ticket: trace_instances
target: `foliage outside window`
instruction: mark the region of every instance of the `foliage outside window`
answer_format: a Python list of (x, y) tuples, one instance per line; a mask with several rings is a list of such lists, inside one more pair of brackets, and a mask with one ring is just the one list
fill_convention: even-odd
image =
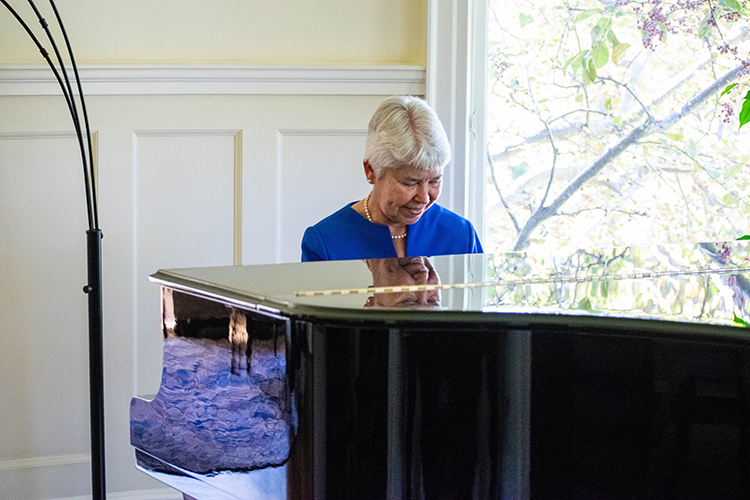
[(611, 2), (591, 0), (521, 0), (514, 2), (489, 0), (489, 64), (487, 122), (488, 141), (486, 251), (543, 248), (551, 250), (613, 245), (730, 240), (750, 231), (750, 126), (740, 127), (750, 119), (750, 2), (746, 0), (618, 0)]

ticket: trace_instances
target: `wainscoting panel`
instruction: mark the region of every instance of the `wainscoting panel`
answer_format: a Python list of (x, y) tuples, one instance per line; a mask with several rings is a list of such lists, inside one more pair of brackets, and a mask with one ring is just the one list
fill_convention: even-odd
[[(136, 181), (134, 198), (135, 220), (135, 268), (137, 320), (136, 324), (137, 366), (154, 366), (161, 363), (161, 351), (153, 347), (161, 344), (159, 288), (148, 281), (147, 277), (158, 269), (232, 265), (234, 249), (234, 192), (235, 165), (234, 142), (235, 130), (158, 130), (154, 131), (135, 131), (133, 138), (133, 170)], [(138, 370), (136, 388), (137, 393), (155, 393), (160, 381), (160, 373), (142, 373)]]
[(369, 186), (366, 182), (363, 167), (363, 155), (367, 130), (279, 130), (277, 136), (277, 239), (276, 244), (277, 262), (300, 262), (300, 242), (305, 229), (326, 216), (338, 210), (347, 203), (365, 197)]
[(82, 167), (74, 134), (49, 132), (0, 133), (0, 498), (41, 498), (53, 492), (47, 477), (63, 477), (62, 471), (71, 471), (71, 464), (80, 464), (84, 474), (66, 480), (70, 492), (87, 486), (88, 446), (88, 357), (86, 296), (81, 289), (86, 282), (86, 223)]

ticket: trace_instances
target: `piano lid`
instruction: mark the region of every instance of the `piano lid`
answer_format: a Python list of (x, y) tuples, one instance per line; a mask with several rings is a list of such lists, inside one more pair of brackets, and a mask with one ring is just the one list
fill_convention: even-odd
[(151, 280), (161, 284), (241, 306), (276, 312), (313, 313), (324, 316), (372, 314), (374, 318), (387, 312), (389, 316), (427, 311), (431, 314), (464, 313), (500, 313), (504, 312), (653, 319), (693, 323), (708, 323), (742, 326), (742, 321), (750, 321), (750, 245), (745, 241), (587, 249), (565, 253), (545, 251), (391, 259), (381, 259), (163, 270), (151, 275)]

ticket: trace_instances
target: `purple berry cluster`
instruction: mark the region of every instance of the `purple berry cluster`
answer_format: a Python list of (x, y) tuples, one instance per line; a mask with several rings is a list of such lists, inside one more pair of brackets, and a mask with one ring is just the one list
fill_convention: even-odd
[(655, 51), (654, 41), (657, 40), (663, 42), (666, 31), (661, 26), (674, 33), (676, 31), (669, 22), (670, 20), (667, 14), (664, 13), (660, 5), (650, 11), (645, 18), (642, 18), (637, 24), (637, 28), (645, 33), (642, 39), (644, 48)]
[(735, 114), (734, 110), (730, 104), (725, 102), (720, 105), (719, 117), (723, 123), (730, 123), (730, 118)]
[[(641, 17), (637, 24), (637, 28), (643, 32), (642, 41), (644, 48), (655, 51), (656, 42), (664, 42), (667, 34), (676, 34), (680, 32), (691, 34), (699, 27), (707, 11), (711, 14), (704, 21), (707, 26), (713, 28), (718, 27), (716, 19), (721, 19), (727, 22), (737, 22), (742, 18), (737, 11), (722, 12), (717, 8), (718, 0), (714, 2), (707, 0), (679, 0), (667, 3), (663, 0), (648, 0), (644, 1), (632, 0), (616, 0), (615, 5), (621, 7), (628, 6)], [(730, 52), (736, 56), (736, 48), (730, 48), (725, 44), (720, 48), (720, 52), (725, 54)]]
[(716, 254), (717, 259), (721, 262), (726, 263), (729, 259), (732, 253), (732, 248), (725, 243), (721, 243), (717, 249)]
[(730, 53), (737, 57), (738, 52), (738, 48), (735, 46), (736, 47), (731, 47), (726, 43), (722, 44), (717, 47), (717, 51), (722, 54), (726, 54)]

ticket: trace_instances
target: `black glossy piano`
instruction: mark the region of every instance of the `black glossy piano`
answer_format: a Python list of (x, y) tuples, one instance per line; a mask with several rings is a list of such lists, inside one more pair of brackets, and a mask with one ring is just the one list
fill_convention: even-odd
[(747, 242), (714, 243), (575, 250), (566, 255), (559, 252), (515, 253), (186, 269), (157, 271), (150, 279), (162, 287), (163, 371), (159, 394), (131, 401), (131, 440), (139, 469), (195, 499), (268, 499), (393, 500), (410, 499), (750, 499), (750, 251)]

